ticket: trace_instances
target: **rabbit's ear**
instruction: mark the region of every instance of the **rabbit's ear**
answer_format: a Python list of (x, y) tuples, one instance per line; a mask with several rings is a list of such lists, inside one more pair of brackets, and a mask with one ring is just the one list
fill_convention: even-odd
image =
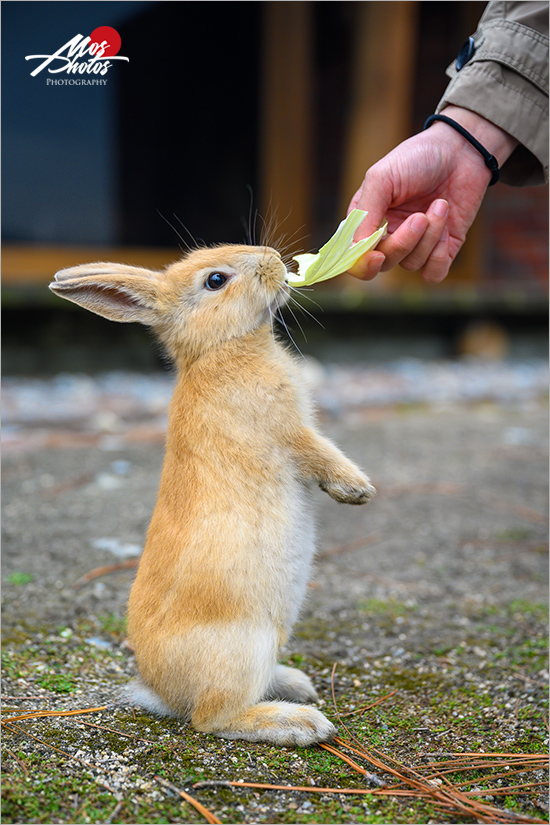
[(155, 325), (161, 320), (161, 296), (159, 286), (158, 273), (138, 267), (125, 266), (120, 264), (99, 262), (77, 266), (59, 271), (49, 288), (56, 294), (108, 319), (123, 322), (140, 322), (147, 325)]

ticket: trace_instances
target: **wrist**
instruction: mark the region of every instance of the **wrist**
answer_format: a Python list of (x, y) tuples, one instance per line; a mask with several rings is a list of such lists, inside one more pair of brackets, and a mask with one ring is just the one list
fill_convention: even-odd
[(500, 168), (506, 162), (518, 144), (518, 141), (505, 131), (477, 113), (459, 106), (451, 105), (445, 107), (440, 113), (454, 120), (462, 126), (476, 138), (497, 160)]

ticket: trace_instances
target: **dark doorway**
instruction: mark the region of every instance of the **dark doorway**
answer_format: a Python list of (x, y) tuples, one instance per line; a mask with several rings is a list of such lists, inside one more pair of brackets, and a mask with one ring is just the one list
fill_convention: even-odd
[(119, 74), (118, 108), (120, 199), (120, 243), (135, 245), (173, 245), (176, 237), (162, 216), (186, 236), (179, 219), (193, 235), (206, 242), (243, 242), (252, 195), (257, 188), (258, 105), (260, 78), (260, 20), (262, 3), (240, 2), (158, 2), (123, 24), (120, 31), (132, 71)]

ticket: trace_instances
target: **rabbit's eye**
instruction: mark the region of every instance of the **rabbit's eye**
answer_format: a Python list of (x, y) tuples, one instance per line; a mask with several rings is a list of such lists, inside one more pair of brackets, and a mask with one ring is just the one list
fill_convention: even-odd
[(205, 283), (206, 288), (210, 290), (217, 290), (223, 287), (228, 280), (228, 276), (220, 272), (212, 272), (208, 277)]

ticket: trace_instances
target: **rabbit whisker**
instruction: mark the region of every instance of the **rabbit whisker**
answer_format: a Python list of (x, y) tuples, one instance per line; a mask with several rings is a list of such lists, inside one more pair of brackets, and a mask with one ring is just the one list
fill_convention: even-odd
[[(301, 314), (308, 317), (317, 324), (320, 328), (324, 330), (325, 328), (324, 324), (315, 316), (307, 310), (300, 305), (295, 302), (294, 301), (295, 309), (301, 312)], [(289, 311), (291, 311), (293, 316), (296, 320), (297, 324), (299, 322), (293, 310), (292, 311), (289, 302), (288, 307)], [(304, 332), (304, 337), (307, 340), (305, 333)]]
[(317, 309), (321, 312), (324, 311), (322, 306), (309, 295), (305, 294), (308, 292), (313, 292), (312, 288), (297, 288), (289, 285), (290, 293), (289, 300), (300, 309), (303, 313), (307, 315), (317, 322), (322, 328), (324, 328), (323, 324), (307, 309), (298, 301), (296, 296), (307, 299)]
[(267, 309), (269, 314), (271, 329), (272, 334), (274, 335), (274, 314), (272, 308), (272, 302), (270, 299), (268, 291), (265, 285), (260, 281), (262, 286), (265, 294), (266, 302)]
[(306, 234), (298, 236), (298, 233), (303, 230), (303, 226), (296, 229), (291, 234), (285, 233), (277, 234), (279, 229), (290, 216), (292, 209), (290, 209), (285, 217), (279, 221), (275, 210), (270, 202), (268, 209), (268, 216), (264, 218), (258, 214), (258, 216), (263, 224), (260, 241), (261, 245), (269, 246), (278, 250), (286, 264), (285, 256), (290, 260), (290, 256), (286, 254), (291, 247), (295, 247), (308, 237)]
[(311, 293), (315, 291), (313, 287), (300, 286), (299, 288), (289, 285), (291, 292), (295, 294), (305, 298), (315, 305), (320, 311), (324, 311), (323, 310), (322, 306), (318, 303), (309, 295), (306, 293)]
[[(271, 197), (268, 205), (266, 217), (260, 216), (262, 227), (260, 235), (260, 244), (266, 246), (271, 246), (275, 231), (276, 231), (279, 223), (277, 219), (277, 209), (273, 207)], [(286, 220), (290, 214), (290, 210), (287, 216), (282, 220)]]
[(196, 239), (188, 228), (177, 215), (173, 212), (173, 216), (188, 234), (193, 242), (193, 248), (205, 247), (207, 246), (204, 240)]
[(304, 355), (298, 346), (294, 338), (291, 333), (287, 323), (281, 311), (281, 308), (279, 307), (275, 315), (275, 320), (277, 320), (281, 323), (292, 344), (300, 356), (305, 359)]
[(291, 315), (300, 330), (305, 342), (307, 343), (307, 337), (305, 332), (296, 314), (288, 302), (286, 306), (288, 311)]
[(321, 321), (311, 312), (300, 304), (294, 297), (290, 296), (289, 299), (289, 304), (291, 303), (299, 310), (305, 315), (312, 319), (314, 321), (323, 329), (325, 328)]
[(250, 197), (250, 203), (248, 217), (248, 223), (247, 225), (243, 216), (241, 220), (246, 234), (245, 241), (248, 245), (255, 245), (257, 221), (259, 216), (258, 210), (254, 208), (253, 202), (254, 200), (254, 194), (251, 186), (249, 184), (247, 187)]
[[(175, 234), (182, 243), (177, 245), (182, 253), (189, 252), (194, 248), (187, 242), (181, 234), (171, 222), (157, 209), (157, 214), (165, 221)], [(189, 233), (193, 241), (194, 241), (193, 236)]]

